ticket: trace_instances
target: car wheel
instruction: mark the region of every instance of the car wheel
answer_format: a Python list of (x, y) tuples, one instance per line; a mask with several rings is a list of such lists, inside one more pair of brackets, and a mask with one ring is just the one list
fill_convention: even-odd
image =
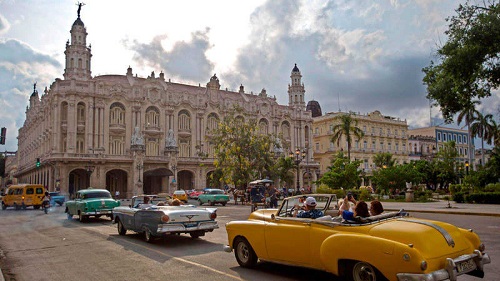
[(203, 204), (201, 200), (198, 199), (198, 202), (200, 206)]
[(122, 221), (118, 219), (118, 222), (117, 227), (119, 235), (125, 235), (127, 231), (125, 227), (124, 227), (122, 222), (120, 222)]
[(388, 280), (378, 274), (377, 270), (371, 265), (365, 262), (356, 262), (352, 268), (351, 272), (352, 276), (350, 280), (357, 281), (371, 281), (384, 280)]
[(32, 207), (36, 210), (40, 209), (41, 206), (39, 205), (35, 205)]
[(209, 199), (207, 203), (211, 206), (214, 206), (215, 204), (215, 203), (210, 201)]
[(196, 239), (200, 237), (201, 236), (199, 232), (191, 232), (189, 233), (191, 237), (191, 238)]
[(253, 249), (249, 243), (245, 238), (239, 237), (235, 239), (233, 246), (235, 250), (235, 257), (239, 265), (246, 268), (250, 268), (254, 267), (257, 263), (258, 258)]
[(63, 204), (63, 202), (60, 202), (60, 201), (56, 203), (60, 206), (64, 205)]
[(6, 210), (7, 206), (3, 201), (2, 204), (2, 210)]
[(20, 208), (20, 206), (16, 203), (13, 204), (13, 205), (16, 210), (19, 210)]
[(81, 222), (85, 222), (86, 220), (86, 216), (84, 215), (80, 212), (78, 215), (79, 217), (79, 221)]
[(149, 229), (147, 228), (148, 227), (144, 228), (144, 238), (145, 242), (152, 243), (153, 241), (153, 237)]
[(226, 202), (220, 203), (222, 204), (222, 206), (226, 206)]

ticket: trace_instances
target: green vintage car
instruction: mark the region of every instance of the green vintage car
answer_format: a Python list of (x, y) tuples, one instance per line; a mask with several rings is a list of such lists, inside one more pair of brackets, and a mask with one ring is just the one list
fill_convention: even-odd
[(84, 222), (88, 217), (94, 217), (98, 218), (102, 216), (106, 216), (112, 219), (113, 215), (112, 211), (114, 207), (120, 206), (120, 201), (113, 199), (109, 191), (105, 189), (88, 188), (88, 189), (79, 190), (76, 194), (76, 199), (67, 201), (65, 211), (67, 214), (68, 219), (72, 219), (75, 214), (79, 217), (80, 222)]
[(198, 195), (198, 201), (199, 205), (205, 204), (206, 203), (212, 206), (218, 203), (223, 205), (221, 206), (225, 206), (229, 200), (229, 195), (225, 194), (223, 190), (219, 189), (205, 189), (203, 194)]

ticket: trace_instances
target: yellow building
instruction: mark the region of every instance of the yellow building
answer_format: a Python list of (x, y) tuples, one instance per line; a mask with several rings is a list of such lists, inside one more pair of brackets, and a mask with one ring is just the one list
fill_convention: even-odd
[[(42, 183), (51, 190), (58, 189), (64, 194), (73, 194), (78, 190), (90, 186), (107, 189), (121, 197), (128, 197), (140, 193), (153, 194), (163, 192), (172, 192), (176, 188), (187, 189), (207, 187), (210, 174), (214, 171), (213, 160), (213, 145), (210, 140), (210, 133), (227, 112), (237, 106), (243, 109), (238, 117), (257, 120), (261, 133), (281, 135), (284, 147), (305, 148), (311, 141), (312, 115), (306, 111), (304, 97), (305, 92), (301, 74), (296, 65), (291, 72), (291, 82), (288, 86), (289, 105), (281, 105), (263, 89), (259, 94), (246, 93), (242, 85), (237, 92), (221, 88), (218, 77), (214, 74), (205, 86), (180, 84), (165, 78), (164, 72), (157, 75), (153, 72), (146, 78), (136, 75), (129, 66), (124, 75), (91, 76), (91, 47), (86, 45), (87, 32), (79, 12), (70, 30), (71, 38), (66, 44), (64, 79), (57, 78), (40, 97), (35, 84), (26, 112), (26, 120), (19, 130), (16, 179), (23, 183)], [(308, 154), (302, 166), (312, 162), (312, 154)]]
[[(398, 164), (408, 162), (408, 140), (407, 136), (408, 126), (406, 120), (402, 120), (398, 118), (382, 115), (378, 110), (364, 115), (351, 112), (352, 119), (357, 120), (357, 127), (364, 132), (364, 137), (358, 141), (353, 134), (351, 148), (351, 160), (361, 160), (362, 162), (359, 169), (368, 175), (376, 168), (373, 162), (373, 156), (378, 153), (391, 153)], [(315, 162), (319, 162), (321, 174), (325, 173), (331, 164), (331, 160), (338, 152), (343, 151), (347, 157), (347, 143), (344, 135), (337, 146), (337, 142), (332, 142), (333, 130), (334, 126), (340, 122), (336, 118), (343, 114), (348, 114), (344, 112), (332, 112), (321, 116), (313, 117), (313, 141), (312, 148)]]

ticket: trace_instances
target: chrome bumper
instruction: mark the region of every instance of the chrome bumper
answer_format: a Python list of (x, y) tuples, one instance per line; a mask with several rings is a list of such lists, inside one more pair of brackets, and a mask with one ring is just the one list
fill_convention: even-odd
[(232, 248), (228, 245), (224, 245), (223, 248), (224, 251), (230, 253), (232, 252)]
[(190, 227), (180, 223), (170, 224), (162, 224), (158, 225), (157, 232), (158, 233), (184, 232), (203, 231), (211, 231), (211, 230), (219, 228), (218, 223), (214, 221), (212, 222), (201, 222), (199, 223), (195, 226)]
[[(398, 281), (439, 281), (444, 280), (457, 281), (457, 276), (464, 274), (470, 274), (474, 271), (478, 271), (482, 274), (484, 273), (483, 269), (483, 265), (491, 262), (490, 258), (488, 254), (482, 254), (479, 250), (475, 250), (473, 254), (461, 256), (455, 259), (447, 258), (445, 268), (429, 273), (424, 274), (406, 273), (401, 273), (397, 274)], [(457, 264), (465, 262), (470, 260), (474, 261), (475, 267), (463, 271), (458, 268)]]
[(91, 215), (89, 216), (96, 215), (108, 215), (112, 214), (112, 210), (95, 210), (97, 211), (83, 212), (84, 215)]

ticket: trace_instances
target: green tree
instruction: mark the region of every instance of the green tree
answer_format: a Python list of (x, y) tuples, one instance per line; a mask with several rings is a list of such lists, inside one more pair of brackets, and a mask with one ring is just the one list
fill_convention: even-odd
[(232, 184), (238, 188), (244, 188), (252, 180), (268, 175), (273, 164), (274, 158), (273, 148), (275, 139), (273, 135), (264, 135), (259, 133), (257, 123), (254, 119), (244, 122), (241, 115), (236, 116), (236, 112), (241, 112), (240, 108), (233, 108), (223, 119), (213, 133), (214, 152), (215, 158), (214, 164), (216, 169), (220, 169), (222, 176), (220, 180), (227, 184)]
[(346, 113), (334, 118), (335, 121), (339, 121), (340, 123), (334, 125), (332, 130), (333, 132), (331, 139), (332, 142), (336, 142), (338, 146), (341, 142), (343, 135), (347, 143), (347, 150), (348, 154), (347, 157), (350, 162), (350, 153), (352, 145), (353, 137), (354, 135), (358, 141), (364, 137), (364, 133), (361, 129), (357, 127), (358, 121), (352, 117), (352, 113)]
[(473, 136), (481, 137), (482, 159), (483, 166), (485, 162), (484, 155), (484, 142), (486, 141), (487, 144), (491, 145), (494, 138), (495, 131), (497, 126), (495, 121), (493, 118), (492, 114), (488, 114), (484, 115), (480, 113), (478, 113), (476, 120), (472, 123), (471, 128), (471, 132)]
[(500, 66), (499, 61), (500, 45), (500, 5), (497, 0), (484, 2), (483, 6), (466, 3), (457, 7), (455, 15), (446, 19), (449, 23), (446, 33), (448, 40), (437, 52), (438, 63), (431, 62), (428, 67), (423, 68), (424, 75), (423, 82), (427, 85), (428, 98), (435, 101), (440, 107), (444, 117), (447, 121), (451, 122), (455, 114), (470, 104), (472, 100), (490, 97), (493, 90), (498, 88), (500, 81)]
[(336, 157), (332, 159), (331, 166), (329, 166), (327, 171), (323, 175), (317, 182), (325, 185), (332, 189), (338, 189), (342, 188), (347, 189), (357, 188), (359, 185), (361, 180), (359, 167), (362, 162), (358, 160), (351, 162), (349, 160), (342, 152), (339, 152)]
[(476, 120), (477, 120), (479, 114), (480, 114), (476, 109), (476, 105), (478, 105), (482, 102), (478, 101), (473, 101), (469, 103), (459, 112), (457, 119), (457, 122), (459, 126), (462, 122), (464, 119), (468, 129), (468, 138), (467, 142), (468, 146), (468, 159), (469, 163), (472, 163), (472, 157), (473, 153), (472, 148), (472, 139), (473, 141), (474, 137), (472, 134), (471, 128), (471, 124)]
[(437, 154), (438, 161), (437, 168), (439, 172), (438, 173), (437, 177), (440, 184), (441, 188), (447, 188), (449, 184), (454, 182), (457, 180), (458, 176), (456, 171), (458, 166), (457, 165), (458, 152), (457, 152), (455, 143), (454, 141), (450, 141), (445, 143), (443, 147)]
[(373, 156), (373, 163), (374, 163), (376, 167), (380, 168), (387, 167), (391, 167), (395, 165), (396, 160), (392, 158), (392, 154), (387, 152), (383, 152), (385, 153), (378, 153)]

